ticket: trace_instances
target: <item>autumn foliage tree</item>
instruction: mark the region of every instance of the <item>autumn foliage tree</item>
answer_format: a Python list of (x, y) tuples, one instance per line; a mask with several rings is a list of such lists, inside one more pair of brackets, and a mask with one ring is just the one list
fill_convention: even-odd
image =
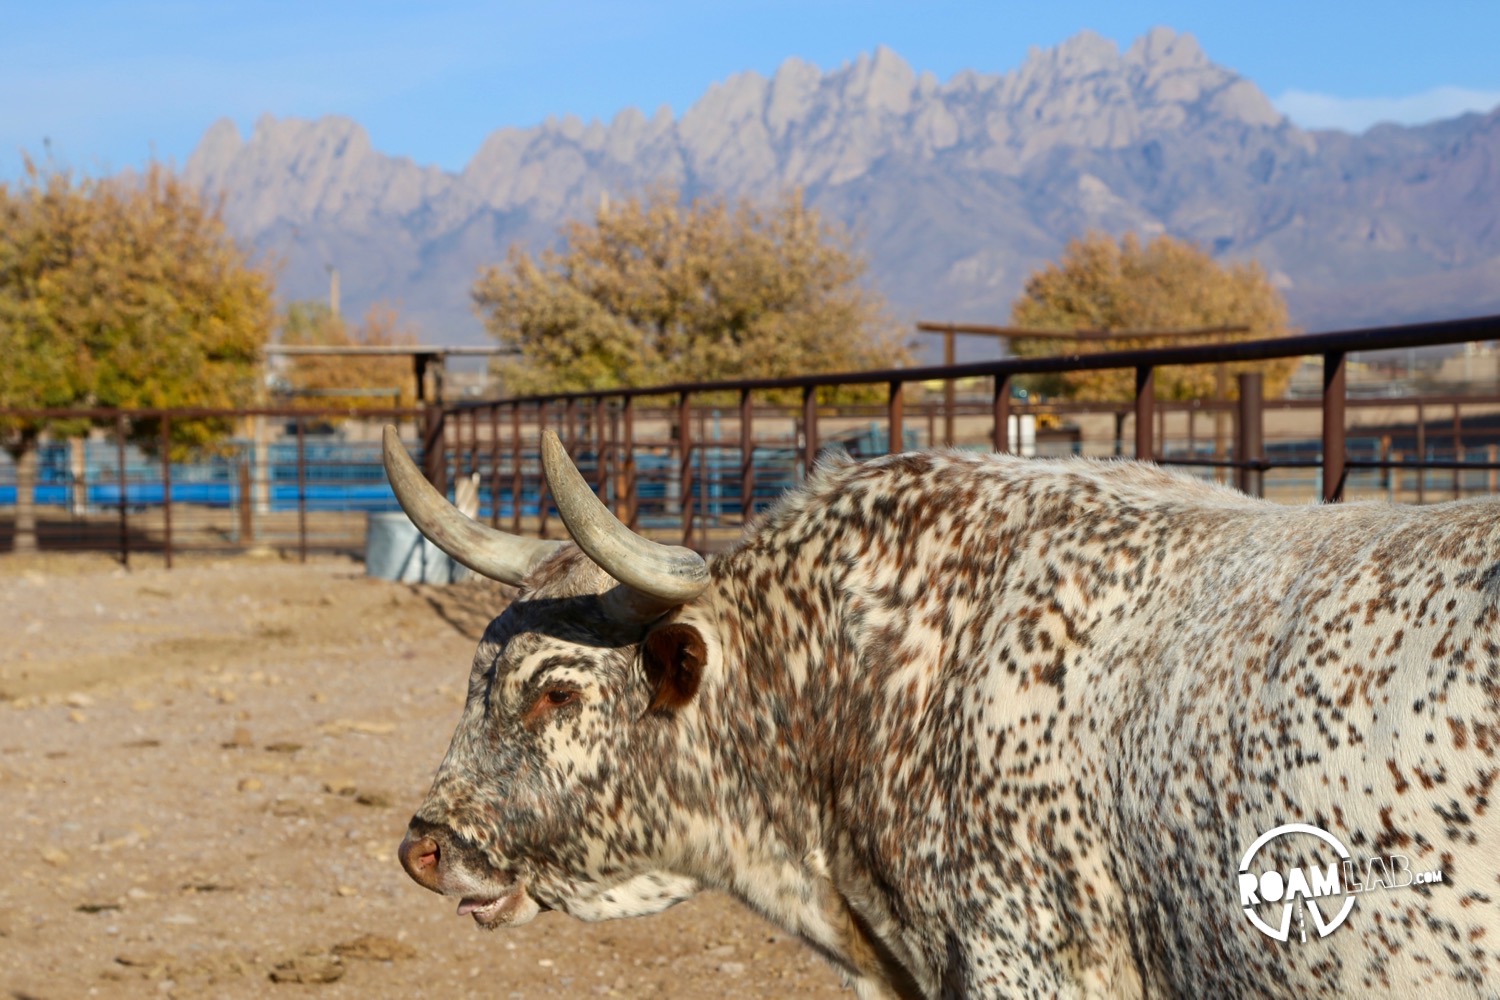
[(498, 362), (494, 370), (509, 393), (526, 394), (649, 385), (673, 381), (764, 377), (892, 366), (905, 358), (905, 349), (881, 299), (861, 284), (865, 266), (845, 231), (825, 221), (794, 192), (767, 209), (744, 200), (731, 207), (721, 198), (700, 198), (685, 204), (677, 192), (661, 188), (643, 197), (602, 205), (592, 221), (566, 225), (561, 248), (533, 256), (513, 247), (505, 264), (485, 269), (472, 293), (490, 332), (519, 356)]
[[(412, 360), (409, 355), (313, 354), (289, 356), (284, 375), (294, 406), (313, 408), (335, 407), (353, 409), (415, 405), (416, 390)], [(410, 347), (418, 344), (416, 329), (403, 325), (395, 309), (381, 305), (371, 306), (361, 323), (351, 324), (321, 302), (302, 301), (289, 304), (281, 322), (281, 343), (286, 346), (315, 347)]]
[[(228, 237), (218, 210), (166, 169), (154, 164), (141, 175), (100, 180), (42, 170), (28, 160), (22, 180), (0, 186), (0, 392), (0, 408), (114, 407), (118, 408), (235, 407), (254, 401), (260, 390), (260, 354), (272, 326), (272, 280)], [(34, 491), (37, 441), (47, 431), (60, 436), (84, 432), (88, 423), (0, 413), (0, 441), (16, 461), (18, 485), (16, 549), (34, 548)], [(227, 421), (171, 421), (169, 446), (183, 450), (209, 443), (230, 429)], [(151, 449), (160, 443), (160, 423), (152, 418), (132, 421), (131, 436)]]
[[(1219, 343), (1289, 335), (1286, 303), (1257, 263), (1221, 265), (1195, 245), (1163, 235), (1144, 244), (1131, 233), (1118, 242), (1106, 234), (1095, 233), (1069, 243), (1061, 260), (1032, 273), (1011, 312), (1011, 324), (1022, 328), (1062, 331), (1170, 331), (1247, 326), (1242, 333), (1212, 333), (1201, 336), (1121, 337), (1103, 341), (1013, 340), (1012, 349), (1021, 356)], [(1088, 400), (1130, 399), (1135, 391), (1132, 370), (1106, 370), (1063, 373), (1037, 378), (1036, 388), (1046, 393)], [(1155, 380), (1158, 397), (1176, 400), (1214, 397), (1219, 376), (1217, 365), (1159, 368)], [(1281, 395), (1298, 363), (1297, 359), (1226, 365), (1227, 395), (1234, 396), (1236, 372), (1263, 371), (1266, 394)]]

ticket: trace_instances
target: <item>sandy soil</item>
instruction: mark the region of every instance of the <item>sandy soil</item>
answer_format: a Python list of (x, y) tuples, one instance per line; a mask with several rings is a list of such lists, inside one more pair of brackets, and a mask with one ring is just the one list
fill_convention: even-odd
[(420, 800), (457, 720), (473, 642), (506, 598), (498, 586), (413, 587), (366, 579), (359, 564), (345, 560), (180, 562), (172, 571), (148, 563), (127, 571), (101, 557), (10, 558), (0, 558), (0, 594), (8, 636), (0, 648), (0, 896), (0, 993), (8, 997), (519, 997), (592, 996), (713, 997), (847, 996), (836, 975), (817, 958), (724, 896), (706, 895), (654, 917), (590, 925), (550, 912), (524, 928), (487, 933), (406, 878), (393, 856), (410, 812)]

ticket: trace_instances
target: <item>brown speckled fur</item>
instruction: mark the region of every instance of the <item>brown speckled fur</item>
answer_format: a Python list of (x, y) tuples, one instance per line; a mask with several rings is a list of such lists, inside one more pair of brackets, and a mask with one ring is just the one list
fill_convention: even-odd
[[(704, 885), (727, 890), (837, 963), (864, 997), (1239, 996), (1495, 996), (1500, 985), (1500, 823), (1489, 801), (1500, 763), (1500, 499), (1411, 508), (1363, 504), (1296, 508), (1273, 505), (1142, 465), (935, 453), (829, 464), (711, 565), (710, 589), (666, 619), (699, 630), (707, 654), (696, 693), (681, 707), (656, 710), (639, 630), (605, 623), (595, 597), (611, 582), (571, 547), (534, 572), (522, 597), (492, 624), (475, 657), (468, 707), (415, 826), (445, 832), (470, 867), (522, 885), (536, 902), (592, 919), (658, 910)], [(1242, 852), (1264, 830), (1290, 821), (1320, 825), (1357, 853), (1403, 852), (1417, 869), (1442, 869), (1442, 884), (1361, 895), (1347, 924), (1326, 938), (1277, 944), (1244, 920), (1232, 878)], [(579, 692), (574, 702), (550, 714), (535, 708), (539, 692), (561, 683)]]

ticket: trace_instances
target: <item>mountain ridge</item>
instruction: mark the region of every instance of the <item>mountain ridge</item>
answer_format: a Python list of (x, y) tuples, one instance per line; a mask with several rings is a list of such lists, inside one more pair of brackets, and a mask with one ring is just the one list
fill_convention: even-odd
[(285, 262), (281, 281), (284, 298), (323, 297), (329, 265), (338, 267), (350, 312), (379, 299), (396, 302), (437, 342), (471, 343), (485, 340), (467, 297), (479, 265), (501, 261), (512, 242), (533, 248), (555, 241), (558, 224), (593, 212), (602, 196), (619, 197), (664, 181), (698, 193), (765, 199), (790, 186), (802, 187), (810, 203), (855, 231), (871, 261), (871, 279), (902, 317), (1003, 322), (1027, 274), (1088, 229), (1189, 237), (1224, 259), (1258, 259), (1288, 295), (1295, 320), (1305, 327), (1351, 326), (1500, 310), (1500, 229), (1492, 206), (1500, 203), (1500, 110), (1413, 127), (1382, 125), (1359, 135), (1299, 129), (1279, 114), (1252, 81), (1212, 62), (1191, 36), (1156, 27), (1124, 49), (1091, 31), (1030, 54), (1020, 66), (1001, 75), (964, 70), (944, 83), (883, 46), (829, 72), (792, 57), (768, 77), (747, 70), (713, 85), (683, 115), (626, 108), (607, 122), (555, 116), (532, 128), (497, 128), (460, 172), (448, 172), (375, 150), (365, 129), (347, 118), (260, 119), (247, 138), (228, 120), (212, 125), (184, 168), (188, 181), (223, 196), (230, 231)]

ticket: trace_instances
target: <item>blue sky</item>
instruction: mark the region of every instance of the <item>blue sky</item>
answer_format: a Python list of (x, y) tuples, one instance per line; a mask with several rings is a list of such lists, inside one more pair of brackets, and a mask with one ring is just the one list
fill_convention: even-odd
[(553, 114), (607, 119), (626, 106), (682, 112), (711, 84), (748, 68), (767, 75), (792, 55), (829, 70), (883, 43), (943, 81), (965, 67), (996, 74), (1017, 67), (1031, 47), (1050, 47), (1087, 28), (1125, 45), (1155, 24), (1194, 34), (1211, 58), (1249, 77), (1298, 125), (1360, 129), (1381, 119), (1415, 122), (1500, 104), (1500, 5), (1490, 0), (1406, 2), (1156, 2), (959, 2), (663, 0), (476, 3), (466, 0), (201, 2), (129, 0), (0, 0), (0, 178), (18, 173), (21, 149), (42, 155), (46, 142), (59, 161), (95, 174), (138, 164), (151, 155), (181, 165), (212, 121), (229, 116), (247, 133), (259, 115), (312, 117), (341, 113), (366, 125), (377, 148), (452, 170), (460, 169), (490, 131), (505, 125), (530, 126)]

